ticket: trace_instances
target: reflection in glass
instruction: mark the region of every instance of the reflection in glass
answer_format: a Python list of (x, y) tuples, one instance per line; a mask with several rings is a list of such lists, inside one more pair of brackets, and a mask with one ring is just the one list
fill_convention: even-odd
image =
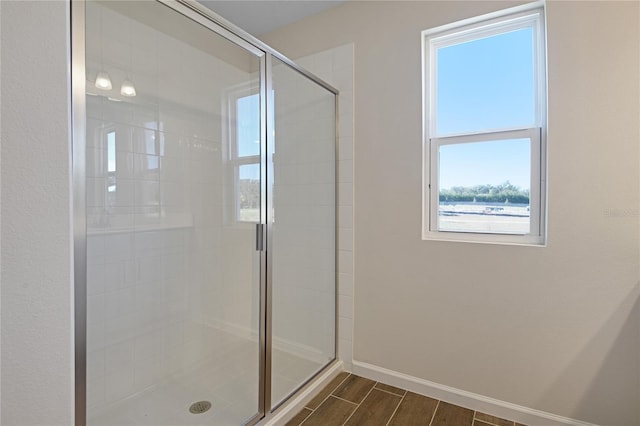
[[(108, 424), (126, 426), (160, 424), (186, 425), (197, 421), (210, 425), (240, 425), (257, 414), (259, 405), (259, 253), (255, 251), (255, 231), (253, 227), (230, 228), (223, 219), (223, 210), (236, 207), (223, 195), (235, 191), (236, 181), (226, 179), (226, 146), (229, 136), (225, 128), (230, 119), (224, 94), (236, 86), (261, 87), (258, 80), (260, 65), (259, 58), (158, 2), (86, 2), (87, 134), (87, 425), (94, 426)], [(244, 152), (254, 153), (260, 130), (260, 112), (254, 96), (239, 103), (242, 119), (238, 126)], [(260, 177), (253, 166), (242, 166), (238, 175), (245, 200), (242, 211), (252, 218), (259, 214)], [(191, 403), (204, 400), (212, 403), (212, 409), (196, 418), (189, 410)], [(94, 80), (100, 71), (107, 71), (114, 85), (97, 90)], [(129, 78), (135, 82), (136, 96), (123, 96), (119, 89)], [(120, 28), (131, 28), (124, 36)]]
[(239, 172), (237, 189), (238, 193), (238, 221), (253, 222), (258, 223), (260, 220), (260, 164), (239, 165)]
[(236, 111), (237, 123), (237, 157), (243, 157), (260, 155), (260, 131), (259, 122), (256, 123), (252, 118), (259, 114), (260, 106), (260, 99), (259, 94), (248, 95), (237, 99)]

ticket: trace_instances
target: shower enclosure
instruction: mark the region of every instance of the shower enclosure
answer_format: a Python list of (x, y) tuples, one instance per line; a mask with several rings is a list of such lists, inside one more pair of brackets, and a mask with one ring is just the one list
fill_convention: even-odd
[(72, 52), (73, 68), (76, 307), (76, 419), (78, 425), (253, 425), (266, 417), (336, 359), (336, 301), (335, 198), (336, 90), (199, 5), (188, 1), (88, 1), (72, 1)]

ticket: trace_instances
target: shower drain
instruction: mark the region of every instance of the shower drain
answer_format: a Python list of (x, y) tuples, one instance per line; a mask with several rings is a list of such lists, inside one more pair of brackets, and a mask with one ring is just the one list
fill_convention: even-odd
[(212, 405), (211, 402), (207, 401), (200, 401), (193, 403), (189, 408), (189, 412), (193, 414), (200, 414), (204, 413), (210, 409)]

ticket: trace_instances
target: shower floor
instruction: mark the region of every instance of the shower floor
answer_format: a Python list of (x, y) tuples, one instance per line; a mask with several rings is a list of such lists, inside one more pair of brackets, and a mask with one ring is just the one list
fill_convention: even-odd
[[(179, 374), (175, 374), (144, 391), (122, 400), (98, 411), (89, 409), (87, 425), (92, 426), (163, 426), (218, 425), (223, 426), (242, 425), (258, 412), (258, 349), (257, 342), (206, 326), (204, 336), (212, 341), (222, 342), (222, 350), (192, 365)], [(274, 348), (274, 357), (278, 362), (274, 363), (272, 375), (272, 397), (275, 402), (286, 396), (313, 374), (321, 369), (325, 364)], [(212, 406), (208, 411), (200, 414), (189, 413), (189, 407), (197, 401), (209, 401)]]

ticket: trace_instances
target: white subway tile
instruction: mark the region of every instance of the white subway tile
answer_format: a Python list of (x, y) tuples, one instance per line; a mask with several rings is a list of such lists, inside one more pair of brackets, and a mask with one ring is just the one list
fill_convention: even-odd
[(91, 296), (92, 295), (103, 293), (105, 290), (105, 265), (101, 263), (87, 263), (87, 295)]
[(353, 160), (343, 160), (338, 163), (339, 170), (338, 175), (338, 182), (345, 183), (349, 183), (353, 182)]
[(86, 396), (87, 400), (87, 408), (102, 406), (106, 401), (105, 384), (105, 377), (100, 377), (95, 379), (87, 380), (87, 392)]
[(115, 402), (130, 395), (135, 391), (134, 384), (134, 371), (133, 364), (129, 366), (114, 370), (105, 377), (106, 389), (106, 399), (107, 403)]
[(107, 346), (105, 350), (105, 367), (108, 375), (114, 371), (125, 370), (133, 370), (134, 356), (134, 340), (129, 339), (122, 342)]
[(338, 335), (339, 339), (344, 340), (352, 341), (352, 334), (353, 330), (352, 329), (353, 325), (352, 323), (353, 319), (349, 317), (340, 316), (338, 319)]
[(338, 243), (339, 241), (338, 248), (341, 250), (353, 251), (353, 230), (349, 228), (338, 228)]
[(353, 205), (353, 183), (349, 182), (344, 182), (342, 183), (338, 183), (338, 204), (341, 206), (347, 205), (349, 206)]
[(353, 291), (354, 283), (353, 274), (349, 273), (338, 273), (338, 291), (340, 295), (350, 296), (353, 297)]
[(353, 228), (353, 207), (349, 205), (350, 206), (344, 205), (340, 205), (342, 206), (338, 206), (338, 228)]
[(338, 315), (342, 317), (353, 318), (353, 299), (351, 296), (339, 295), (338, 311)]
[(105, 348), (93, 350), (91, 351), (87, 351), (87, 363), (86, 367), (87, 371), (87, 380), (94, 380), (105, 376), (106, 369), (105, 358)]
[(344, 160), (353, 159), (353, 138), (349, 137), (341, 137), (339, 142), (338, 155), (338, 160)]
[(134, 355), (136, 363), (141, 363), (150, 358), (157, 356), (161, 353), (162, 347), (162, 337), (160, 331), (150, 331), (137, 336), (135, 340)]
[(105, 294), (106, 300), (106, 320), (109, 321), (114, 318), (123, 316), (124, 315), (132, 315), (135, 311), (135, 288), (129, 287), (110, 292)]
[(162, 360), (158, 352), (157, 355), (139, 362), (136, 362), (134, 368), (134, 383), (136, 391), (140, 391), (157, 383), (162, 377)]
[(353, 361), (353, 345), (352, 341), (340, 339), (339, 342), (339, 358), (350, 365)]

